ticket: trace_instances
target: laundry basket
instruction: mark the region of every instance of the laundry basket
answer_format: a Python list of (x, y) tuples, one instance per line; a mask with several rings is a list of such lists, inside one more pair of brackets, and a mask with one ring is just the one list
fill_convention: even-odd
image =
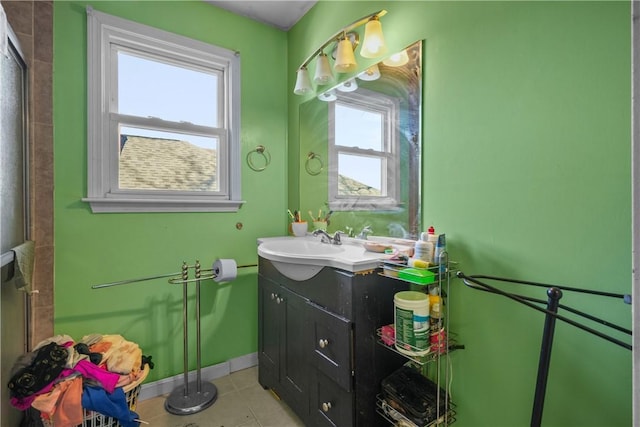
[[(121, 425), (117, 419), (102, 414), (97, 412), (85, 409), (84, 412), (83, 422), (76, 427), (120, 427)], [(140, 391), (142, 382), (145, 380), (149, 372), (149, 366), (145, 365), (141, 375), (136, 381), (123, 387), (127, 403), (130, 410), (135, 410), (137, 405), (137, 401)], [(48, 419), (42, 418), (42, 421), (45, 427), (55, 427), (53, 421)]]

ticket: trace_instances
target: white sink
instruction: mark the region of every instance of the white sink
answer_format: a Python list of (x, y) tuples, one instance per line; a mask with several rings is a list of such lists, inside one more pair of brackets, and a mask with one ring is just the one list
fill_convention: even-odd
[(309, 235), (304, 237), (282, 237), (262, 238), (258, 239), (258, 254), (262, 257), (270, 260), (279, 271), (286, 276), (295, 280), (306, 280), (312, 277), (325, 266), (332, 267), (353, 272), (365, 271), (378, 267), (381, 260), (388, 259), (391, 255), (367, 251), (362, 245), (363, 241), (345, 238), (341, 245), (335, 245), (321, 242), (319, 237)]

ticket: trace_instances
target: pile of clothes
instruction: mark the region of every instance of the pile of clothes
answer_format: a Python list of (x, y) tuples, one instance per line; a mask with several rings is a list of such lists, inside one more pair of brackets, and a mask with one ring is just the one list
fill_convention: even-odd
[(146, 363), (152, 369), (151, 356), (143, 356), (138, 344), (126, 340), (120, 335), (90, 334), (75, 342), (69, 335), (58, 335), (40, 342), (32, 351), (21, 356), (14, 364), (8, 386), (13, 406), (23, 411), (33, 408), (39, 411), (41, 417), (55, 427), (74, 427), (83, 423), (84, 409), (91, 410), (116, 419), (124, 427), (135, 427), (139, 425), (138, 415), (129, 409), (123, 387), (139, 380), (148, 372), (143, 369)]

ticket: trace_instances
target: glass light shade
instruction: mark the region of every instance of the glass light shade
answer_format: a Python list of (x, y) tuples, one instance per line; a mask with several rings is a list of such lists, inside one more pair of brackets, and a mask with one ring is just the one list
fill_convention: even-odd
[(337, 91), (338, 90), (342, 92), (350, 92), (354, 91), (358, 89), (358, 85), (354, 77), (351, 79), (346, 81), (341, 85), (337, 87)]
[(319, 97), (316, 97), (320, 100), (327, 102), (335, 101), (337, 98), (335, 91), (331, 90), (329, 91), (328, 91), (317, 96)]
[(381, 24), (377, 17), (374, 17), (365, 24), (364, 39), (360, 54), (360, 55), (366, 58), (374, 58), (379, 57), (386, 53), (387, 49), (382, 30)]
[(346, 37), (339, 41), (336, 55), (336, 59), (334, 65), (334, 71), (341, 73), (346, 73), (350, 72), (355, 71), (357, 65), (351, 41)]
[(323, 52), (317, 57), (315, 73), (314, 80), (315, 83), (322, 85), (328, 84), (334, 80), (334, 78), (329, 61), (328, 56)]
[(374, 65), (368, 68), (357, 76), (360, 79), (364, 81), (373, 81), (378, 79), (381, 75), (378, 67), (376, 63)]
[(312, 88), (310, 79), (308, 71), (306, 67), (302, 67), (297, 71), (297, 75), (296, 84), (294, 89), (294, 93), (298, 95), (302, 95), (310, 92), (313, 90)]
[(400, 52), (396, 53), (392, 55), (388, 58), (382, 61), (384, 65), (394, 67), (398, 67), (407, 64), (409, 60), (408, 54), (405, 49)]

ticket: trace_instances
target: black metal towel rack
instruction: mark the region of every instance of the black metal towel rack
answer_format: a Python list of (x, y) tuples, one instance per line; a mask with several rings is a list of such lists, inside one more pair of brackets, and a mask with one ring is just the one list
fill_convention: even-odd
[[(622, 294), (555, 285), (483, 275), (474, 275), (468, 276), (459, 270), (457, 277), (461, 279), (465, 285), (473, 289), (501, 295), (541, 312), (545, 313), (545, 320), (539, 360), (537, 378), (531, 420), (531, 427), (539, 427), (541, 422), (545, 396), (556, 320), (560, 320), (631, 351), (633, 346), (618, 339), (557, 313), (559, 308), (579, 316), (626, 334), (632, 336), (632, 331), (597, 317), (559, 303), (564, 291), (588, 294), (598, 296), (622, 299), (624, 303), (631, 304), (631, 296), (627, 294)], [(485, 280), (529, 286), (547, 288), (547, 301), (505, 291), (481, 281)], [(535, 304), (546, 304), (546, 309)]]

